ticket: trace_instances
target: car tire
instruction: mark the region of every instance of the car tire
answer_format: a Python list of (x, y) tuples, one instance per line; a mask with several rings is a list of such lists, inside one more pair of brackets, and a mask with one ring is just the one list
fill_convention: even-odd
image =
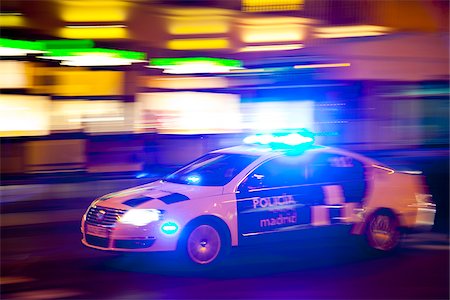
[(218, 224), (204, 222), (200, 223), (197, 222), (187, 227), (179, 248), (179, 252), (181, 252), (183, 259), (188, 265), (204, 269), (218, 264), (223, 258), (228, 251), (230, 245), (229, 238), (224, 228)]
[(380, 211), (373, 214), (368, 220), (366, 224), (366, 229), (365, 233), (367, 242), (369, 247), (374, 250), (381, 253), (386, 252), (390, 252), (396, 249), (399, 244), (400, 240), (400, 236), (399, 223), (397, 218), (392, 212), (388, 211)]

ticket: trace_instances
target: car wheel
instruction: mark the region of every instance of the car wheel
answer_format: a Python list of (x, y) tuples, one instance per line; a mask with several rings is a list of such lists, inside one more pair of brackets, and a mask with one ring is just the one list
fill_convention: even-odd
[(399, 224), (397, 218), (392, 213), (388, 212), (378, 212), (373, 215), (369, 220), (367, 224), (366, 231), (366, 235), (368, 243), (370, 247), (376, 250), (385, 252), (390, 251), (394, 249), (398, 246), (400, 238)]
[(205, 267), (217, 264), (227, 251), (229, 243), (224, 233), (219, 228), (220, 226), (204, 223), (206, 224), (195, 224), (188, 229), (184, 238), (181, 244), (181, 249), (188, 263), (192, 265)]
[(219, 232), (211, 225), (200, 225), (192, 230), (188, 236), (187, 241), (186, 249), (189, 257), (193, 262), (201, 265), (208, 264), (214, 261), (219, 255), (221, 250), (222, 242)]

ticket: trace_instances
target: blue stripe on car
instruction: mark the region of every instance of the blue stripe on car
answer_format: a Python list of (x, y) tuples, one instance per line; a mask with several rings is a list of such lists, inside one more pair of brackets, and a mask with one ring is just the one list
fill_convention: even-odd
[(172, 193), (174, 194), (167, 195), (159, 198), (159, 199), (167, 204), (173, 204), (173, 203), (189, 200), (191, 199), (186, 196), (178, 193)]
[(155, 199), (156, 198), (148, 197), (139, 197), (141, 198), (136, 198), (128, 200), (124, 202), (122, 203), (124, 204), (133, 207), (135, 207), (145, 202)]

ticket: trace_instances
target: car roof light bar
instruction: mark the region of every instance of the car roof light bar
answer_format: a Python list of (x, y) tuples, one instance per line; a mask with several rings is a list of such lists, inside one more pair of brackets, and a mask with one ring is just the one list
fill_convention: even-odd
[(314, 143), (314, 134), (310, 132), (304, 132), (298, 132), (283, 134), (257, 134), (246, 137), (243, 141), (246, 145), (247, 144), (274, 145), (283, 145), (289, 147), (304, 145), (309, 145)]

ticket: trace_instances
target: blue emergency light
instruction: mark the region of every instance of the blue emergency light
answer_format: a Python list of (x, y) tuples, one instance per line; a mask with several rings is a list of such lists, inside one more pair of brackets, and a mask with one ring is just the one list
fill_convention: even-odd
[(161, 231), (166, 234), (169, 234), (167, 235), (173, 234), (177, 232), (179, 228), (177, 224), (173, 222), (165, 222), (161, 227)]
[(276, 145), (277, 146), (292, 147), (304, 145), (312, 145), (314, 142), (314, 135), (311, 131), (303, 130), (302, 131), (289, 133), (271, 134), (257, 134), (246, 137), (243, 141), (246, 144), (256, 144), (272, 146)]

